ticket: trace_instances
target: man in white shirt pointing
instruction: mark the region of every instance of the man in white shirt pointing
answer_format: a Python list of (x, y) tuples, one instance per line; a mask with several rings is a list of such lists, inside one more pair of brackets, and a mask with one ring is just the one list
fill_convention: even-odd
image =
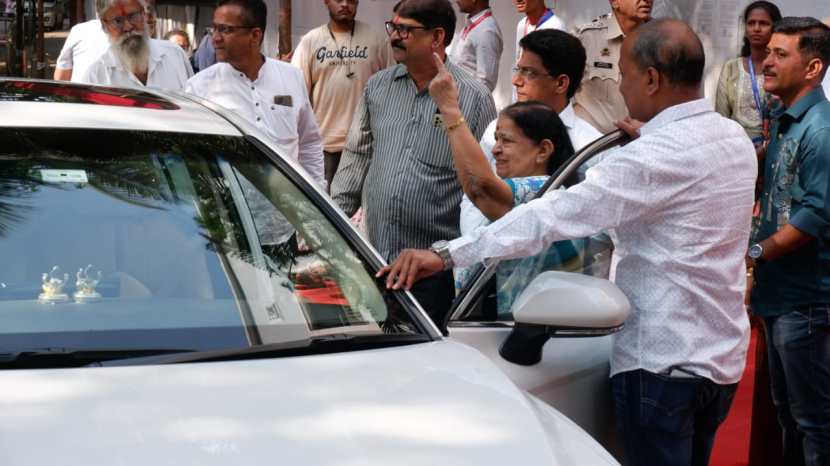
[(264, 56), (260, 53), (266, 25), (267, 8), (262, 0), (221, 0), (214, 12), (212, 30), (212, 40), (216, 53), (217, 63), (201, 71), (187, 82), (186, 91), (234, 111), (262, 130), (280, 149), (283, 156), (296, 160), (321, 186), (325, 186), (322, 138), (309, 99), (304, 77), (299, 68)]
[[(616, 283), (632, 302), (632, 314), (615, 340), (610, 372), (618, 427), (624, 445), (627, 466), (707, 464), (717, 427), (726, 416), (744, 368), (750, 330), (744, 305), (745, 263), (757, 167), (754, 148), (739, 125), (718, 115), (703, 98), (702, 81), (705, 58), (701, 41), (685, 23), (663, 18), (640, 27), (623, 42), (620, 64), (622, 75), (620, 88), (632, 118), (645, 122), (638, 139), (608, 154), (603, 161), (588, 170), (586, 180), (566, 190), (557, 190), (517, 207), (496, 222), (450, 242), (436, 243), (430, 251), (404, 250), (393, 264), (379, 271), (378, 276), (387, 275), (388, 288), (409, 288), (416, 279), (456, 266), (469, 266), (487, 259), (504, 259), (537, 254), (554, 241), (585, 237), (614, 227), (620, 246)], [(435, 93), (442, 73), (430, 88), (446, 122), (456, 117)]]

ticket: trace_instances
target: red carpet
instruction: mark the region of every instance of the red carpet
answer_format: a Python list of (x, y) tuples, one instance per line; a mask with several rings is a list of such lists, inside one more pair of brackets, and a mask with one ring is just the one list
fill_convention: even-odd
[(742, 379), (739, 385), (728, 417), (720, 427), (715, 442), (711, 459), (710, 466), (747, 466), (749, 461), (749, 450), (755, 368), (755, 352), (756, 340), (759, 336), (759, 329), (753, 328), (746, 366)]

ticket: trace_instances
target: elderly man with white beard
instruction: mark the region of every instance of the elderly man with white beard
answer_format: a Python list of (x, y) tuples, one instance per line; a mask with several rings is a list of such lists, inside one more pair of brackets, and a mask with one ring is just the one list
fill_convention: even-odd
[(103, 28), (110, 41), (110, 47), (86, 72), (81, 81), (92, 84), (136, 88), (151, 87), (169, 90), (183, 90), (186, 82), (194, 74), (187, 57), (180, 47), (168, 41), (157, 40), (149, 37), (145, 20), (146, 6), (143, 0), (107, 0), (100, 3), (98, 14)]

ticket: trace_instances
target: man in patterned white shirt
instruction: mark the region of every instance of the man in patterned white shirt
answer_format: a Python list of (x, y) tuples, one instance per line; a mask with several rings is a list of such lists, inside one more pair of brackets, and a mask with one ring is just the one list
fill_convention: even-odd
[(706, 465), (717, 428), (726, 416), (744, 368), (750, 330), (744, 306), (745, 262), (757, 166), (754, 148), (739, 125), (717, 114), (703, 97), (702, 80), (705, 59), (701, 41), (685, 23), (665, 18), (646, 24), (624, 39), (621, 58), (621, 89), (632, 118), (646, 122), (636, 140), (608, 154), (604, 160), (588, 170), (586, 180), (566, 190), (557, 190), (517, 207), (493, 224), (426, 251), (404, 250), (394, 264), (381, 270), (377, 276), (387, 275), (387, 286), (394, 289), (407, 288), (417, 279), (454, 266), (469, 266), (488, 259), (504, 259), (537, 254), (554, 241), (585, 237), (612, 228), (617, 231), (619, 259), (616, 282), (632, 303), (632, 315), (616, 338), (611, 363), (612, 386), (619, 432), (624, 443), (627, 466)]

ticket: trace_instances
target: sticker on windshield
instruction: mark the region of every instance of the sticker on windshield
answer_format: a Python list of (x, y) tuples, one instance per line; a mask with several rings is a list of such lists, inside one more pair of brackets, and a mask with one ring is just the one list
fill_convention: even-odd
[(40, 171), (43, 182), (60, 183), (88, 183), (88, 178), (85, 170), (70, 170), (48, 169), (41, 169)]

